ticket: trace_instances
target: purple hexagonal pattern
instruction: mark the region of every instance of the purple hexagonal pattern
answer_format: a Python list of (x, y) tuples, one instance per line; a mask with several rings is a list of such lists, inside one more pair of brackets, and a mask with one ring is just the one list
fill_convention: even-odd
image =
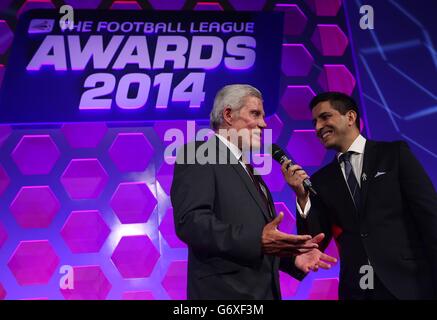
[(0, 282), (0, 300), (1, 300), (5, 299), (6, 295), (6, 292), (2, 284)]
[(0, 221), (0, 249), (1, 249), (3, 245), (6, 241), (8, 237), (8, 235), (6, 230), (2, 223)]
[(265, 119), (265, 121), (267, 125), (267, 129), (271, 129), (272, 131), (272, 142), (276, 142), (278, 139), (283, 129), (283, 123), (282, 121), (277, 114), (275, 114)]
[(185, 248), (187, 247), (185, 243), (180, 240), (177, 236), (175, 230), (173, 212), (173, 208), (168, 208), (159, 226), (159, 230), (166, 241), (171, 248)]
[(311, 40), (320, 52), (325, 56), (341, 56), (344, 54), (345, 50), (348, 45), (348, 39), (341, 29), (337, 25), (319, 24), (316, 28), (311, 38)]
[(10, 179), (3, 167), (0, 164), (0, 196), (3, 194), (9, 185), (10, 183)]
[(82, 211), (72, 211), (61, 230), (61, 235), (66, 242), (68, 246), (73, 253), (86, 253), (99, 252), (110, 232), (110, 228), (106, 224), (98, 210), (86, 210)]
[(336, 16), (342, 3), (342, 0), (306, 0), (307, 3), (313, 12), (318, 16)]
[(298, 289), (300, 282), (291, 276), (283, 272), (280, 272), (279, 277), (280, 275), (280, 284), (282, 299), (286, 300), (292, 298), (296, 293)]
[(197, 2), (194, 8), (195, 11), (223, 11), (223, 9), (219, 2)]
[(294, 214), (292, 213), (284, 202), (274, 202), (276, 213), (279, 215), (281, 211), (282, 213), (283, 211), (284, 216), (282, 221), (278, 228), (282, 231), (289, 234), (296, 234), (296, 222)]
[(50, 172), (60, 156), (60, 152), (53, 140), (49, 135), (24, 135), (16, 146), (11, 155), (12, 158), (23, 175), (49, 174)]
[(118, 186), (111, 199), (110, 204), (121, 223), (125, 224), (134, 223), (145, 223), (147, 222), (157, 203), (156, 199), (145, 183), (141, 182), (132, 182), (128, 183), (122, 183)]
[(111, 5), (110, 9), (119, 10), (140, 10), (142, 9), (140, 5), (135, 1), (113, 1), (115, 2)]
[(6, 21), (2, 20), (0, 20), (0, 55), (4, 54), (9, 48), (12, 42), (13, 36), (13, 34), (8, 25)]
[(351, 95), (355, 87), (356, 81), (355, 79), (348, 69), (343, 65), (324, 65), (321, 74), (319, 75), (318, 82), (325, 91), (335, 91), (342, 92), (348, 95)]
[(150, 291), (129, 291), (123, 293), (122, 298), (124, 300), (155, 300), (155, 299), (152, 292)]
[(338, 300), (338, 282), (339, 284), (338, 278), (329, 278), (325, 279), (315, 279), (312, 284), (309, 294), (308, 299), (311, 300)]
[(107, 296), (112, 286), (104, 274), (99, 266), (93, 265), (88, 266), (73, 266), (74, 283), (73, 281), (74, 289), (59, 289), (66, 300), (104, 300)]
[(96, 198), (100, 195), (108, 181), (108, 175), (97, 159), (72, 159), (61, 177), (61, 182), (69, 195), (73, 199), (92, 199)]
[(155, 10), (181, 10), (185, 4), (185, 0), (168, 0), (164, 1), (160, 0), (149, 0), (149, 2)]
[(322, 163), (326, 153), (326, 150), (320, 142), (316, 135), (315, 130), (294, 130), (287, 146), (287, 150), (296, 163), (302, 166), (320, 166)]
[[(253, 155), (254, 161), (254, 167), (256, 168), (261, 166), (262, 167), (264, 163), (272, 162), (272, 166), (270, 174), (262, 174), (262, 177), (271, 192), (281, 192), (285, 185), (285, 180), (282, 175), (281, 168), (280, 164), (272, 159), (271, 155), (267, 154), (259, 154), (257, 155)], [(261, 175), (262, 172), (259, 169), (258, 171)], [(262, 165), (256, 165), (260, 163)]]
[(167, 271), (162, 281), (162, 285), (167, 292), (171, 299), (176, 300), (186, 300), (186, 286), (187, 278), (186, 280), (187, 270), (187, 261), (173, 261), (169, 266)]
[(145, 235), (141, 235), (137, 236), (123, 236), (115, 249), (111, 257), (113, 262), (123, 278), (145, 278), (150, 276), (159, 258), (160, 254), (154, 246), (150, 239)]
[(7, 125), (0, 125), (0, 148), (2, 145), (7, 139), (10, 135), (12, 131), (12, 130), (11, 126)]
[(63, 133), (69, 144), (73, 148), (96, 148), (105, 135), (108, 129), (105, 123), (87, 123), (74, 123), (64, 124), (61, 130)]
[(165, 141), (165, 135), (167, 131), (173, 129), (183, 133), (183, 141), (175, 146), (179, 147), (186, 143), (195, 139), (195, 134), (194, 132), (190, 138), (188, 135), (188, 129), (187, 131), (188, 122), (184, 120), (176, 120), (172, 121), (156, 121), (153, 127), (160, 140), (166, 146), (173, 143), (174, 139), (173, 134), (170, 141)]
[(281, 104), (287, 113), (292, 119), (297, 120), (311, 120), (312, 116), (311, 112), (309, 108), (309, 104), (311, 100), (315, 95), (314, 91), (308, 86), (287, 86), (281, 98)]
[(109, 154), (111, 158), (121, 172), (137, 172), (144, 171), (153, 155), (153, 147), (144, 135), (143, 133), (119, 133), (115, 139), (109, 150)]
[(170, 161), (175, 161), (176, 157), (166, 157), (162, 164), (157, 172), (156, 177), (160, 185), (167, 194), (170, 195), (170, 191), (173, 178), (174, 164), (169, 164), (173, 162)]
[(27, 186), (21, 188), (12, 202), (10, 206), (10, 210), (20, 226), (24, 228), (48, 228), (56, 214), (60, 209), (60, 204), (54, 193), (52, 191), (49, 186)]
[[(51, 9), (55, 8), (53, 4), (50, 0), (27, 0), (20, 8), (17, 13), (17, 17), (21, 15), (23, 13), (30, 10), (35, 9)], [(86, 1), (81, 1), (84, 2)]]
[(89, 0), (83, 1), (85, 0), (64, 0), (66, 4), (70, 5), (75, 9), (95, 9), (98, 7), (102, 0)]
[(266, 2), (266, 0), (249, 0), (251, 1), (243, 0), (229, 0), (230, 3), (235, 10), (242, 11), (258, 11), (262, 10)]
[(48, 240), (39, 240), (35, 241), (21, 241), (10, 258), (7, 264), (17, 281), (21, 285), (26, 285), (47, 284), (55, 271), (59, 263), (59, 259)]
[(304, 13), (300, 9), (296, 4), (276, 4), (275, 9), (273, 10), (277, 11), (284, 12), (284, 34), (293, 36), (300, 35), (304, 30), (306, 26), (308, 20)]
[(283, 44), (282, 51), (282, 70), (285, 75), (290, 76), (307, 76), (311, 70), (314, 62), (313, 58), (309, 52), (303, 44)]

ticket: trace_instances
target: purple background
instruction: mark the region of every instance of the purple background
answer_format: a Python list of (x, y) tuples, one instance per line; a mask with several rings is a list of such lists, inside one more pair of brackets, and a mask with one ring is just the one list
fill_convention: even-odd
[[(41, 128), (0, 126), (0, 299), (185, 299), (187, 249), (174, 234), (169, 192), (172, 176), (172, 167), (164, 163), (162, 155), (165, 147), (163, 136), (165, 129), (186, 126), (185, 121), (161, 121), (147, 127), (117, 127), (104, 124), (73, 124)], [(299, 0), (291, 1), (235, 0), (208, 2), (176, 0), (172, 1), (94, 1), (65, 0), (77, 8), (220, 10), (285, 10), (280, 104), (275, 115), (267, 119), (275, 140), (311, 173), (332, 159), (332, 153), (325, 151), (315, 137), (307, 108), (308, 101), (314, 94), (328, 89), (340, 90), (353, 95), (363, 106), (363, 132), (375, 139), (406, 139), (436, 183), (437, 150), (431, 134), (424, 134), (430, 121), (435, 121), (435, 76), (435, 50), (432, 44), (436, 37), (429, 33), (425, 2), (419, 1), (415, 7), (406, 7), (406, 1), (366, 1), (375, 6), (376, 29), (372, 31), (358, 29), (360, 0)], [(332, 269), (311, 274), (300, 283), (281, 273), (283, 299), (337, 299), (339, 264)], [(30, 8), (58, 8), (64, 1), (1, 1), (0, 5), (0, 63), (6, 66), (17, 15)], [(284, 182), (278, 166), (274, 163), (273, 173), (264, 178), (272, 191), (278, 211), (284, 211), (286, 218), (280, 228), (295, 233), (295, 214), (294, 195)], [(75, 272), (75, 290), (59, 290), (60, 265), (72, 265)], [(404, 25), (412, 28), (386, 32), (393, 25)], [(333, 241), (327, 251), (336, 256), (336, 247)], [(206, 121), (197, 121), (197, 129), (209, 126)], [(426, 117), (417, 118), (416, 111), (425, 112)], [(4, 68), (0, 66), (0, 80)]]

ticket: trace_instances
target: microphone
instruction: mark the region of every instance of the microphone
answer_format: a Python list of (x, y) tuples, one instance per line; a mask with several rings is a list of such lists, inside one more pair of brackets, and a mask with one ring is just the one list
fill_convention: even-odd
[[(281, 147), (276, 144), (272, 144), (270, 149), (273, 159), (280, 163), (282, 165), (285, 161), (290, 160), (292, 161), (287, 165), (287, 169), (292, 165), (296, 164), (290, 159), (289, 158), (282, 149)], [(303, 182), (303, 187), (315, 196), (317, 195), (317, 193), (314, 189), (311, 182), (307, 177)]]

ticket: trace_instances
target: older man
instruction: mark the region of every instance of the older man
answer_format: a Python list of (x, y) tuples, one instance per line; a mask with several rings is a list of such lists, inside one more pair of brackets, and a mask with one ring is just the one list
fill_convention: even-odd
[(171, 193), (176, 233), (189, 247), (188, 267), (188, 299), (280, 299), (279, 268), (300, 280), (310, 270), (320, 268), (328, 268), (335, 259), (322, 253), (315, 247), (325, 237), (321, 234), (312, 238), (306, 235), (289, 235), (276, 229), (282, 219), (283, 215), (276, 216), (271, 194), (262, 179), (245, 160), (242, 155), (245, 149), (259, 148), (261, 141), (261, 133), (266, 126), (261, 93), (255, 88), (248, 85), (229, 85), (220, 90), (216, 96), (211, 114), (211, 125), (216, 134), (206, 142), (198, 142), (179, 151), (176, 165)]

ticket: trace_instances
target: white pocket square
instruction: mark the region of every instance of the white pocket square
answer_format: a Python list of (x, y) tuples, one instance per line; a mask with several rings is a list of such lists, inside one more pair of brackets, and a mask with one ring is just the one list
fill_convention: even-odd
[(379, 172), (379, 171), (375, 174), (374, 178), (377, 178), (378, 177), (386, 174), (386, 172)]

